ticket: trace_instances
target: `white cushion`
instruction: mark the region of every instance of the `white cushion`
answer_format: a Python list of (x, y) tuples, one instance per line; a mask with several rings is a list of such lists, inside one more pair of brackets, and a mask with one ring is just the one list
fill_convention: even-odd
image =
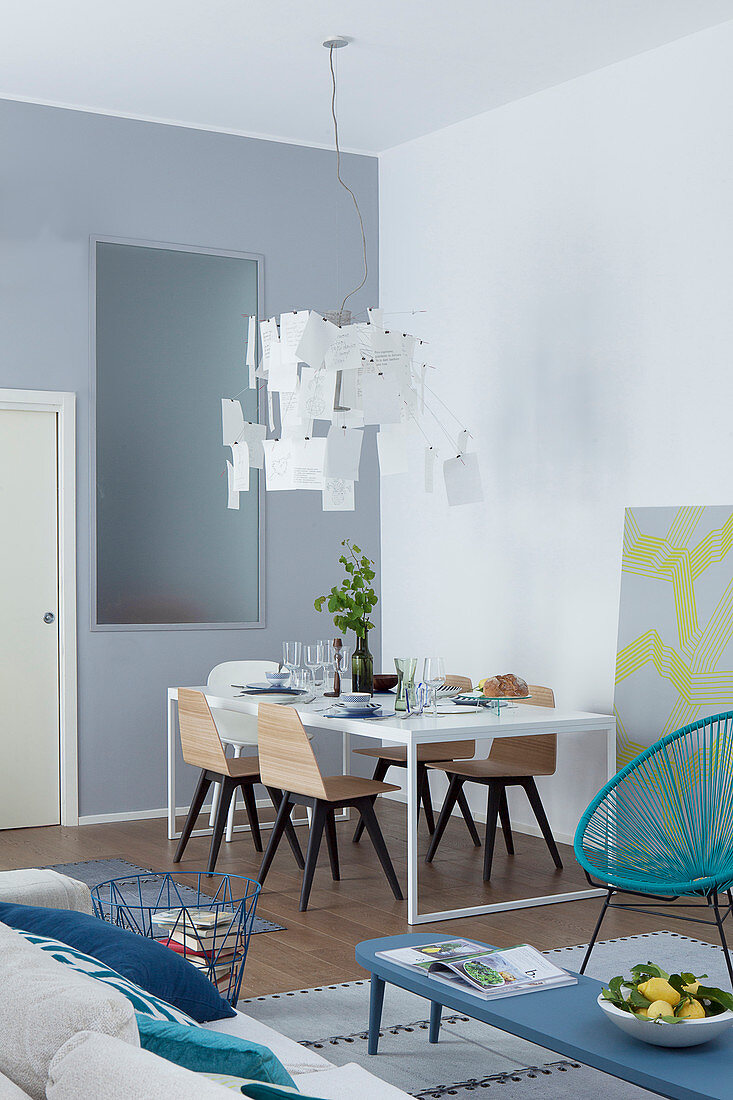
[(67, 1041), (51, 1062), (45, 1096), (50, 1100), (141, 1100), (223, 1100), (233, 1097), (231, 1091), (173, 1063), (167, 1061), (150, 1052), (109, 1036), (84, 1030)]
[(333, 1067), (310, 1074), (299, 1086), (302, 1091), (321, 1100), (410, 1100), (408, 1094), (380, 1079), (355, 1063), (349, 1063), (339, 1067)]
[(93, 908), (90, 889), (86, 884), (50, 869), (24, 869), (0, 872), (0, 901), (50, 908), (73, 910), (93, 914)]
[(27, 1094), (5, 1076), (0, 1073), (0, 1100), (28, 1100)]
[(132, 1005), (122, 994), (90, 977), (76, 972), (29, 942), (16, 931), (0, 923), (0, 1071), (36, 1100), (43, 1100), (50, 1062), (61, 1046), (78, 1031), (87, 1030), (106, 1033), (139, 1046), (139, 1036)]
[[(238, 1011), (236, 1016), (203, 1024), (202, 1026), (211, 1030), (248, 1039), (263, 1045), (270, 1049), (293, 1077), (331, 1066), (325, 1058), (281, 1034), (272, 1028), (243, 1013)], [(308, 1091), (304, 1083), (302, 1090)]]

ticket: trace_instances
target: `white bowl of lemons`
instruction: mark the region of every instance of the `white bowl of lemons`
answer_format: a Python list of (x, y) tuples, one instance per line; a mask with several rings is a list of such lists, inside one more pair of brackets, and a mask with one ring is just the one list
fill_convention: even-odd
[(715, 1039), (733, 1025), (733, 994), (704, 985), (705, 974), (699, 978), (690, 973), (669, 974), (656, 964), (646, 963), (633, 967), (629, 978), (615, 977), (597, 998), (599, 1006), (609, 1020), (627, 1034), (652, 1045), (668, 1047), (684, 1047), (698, 1045)]

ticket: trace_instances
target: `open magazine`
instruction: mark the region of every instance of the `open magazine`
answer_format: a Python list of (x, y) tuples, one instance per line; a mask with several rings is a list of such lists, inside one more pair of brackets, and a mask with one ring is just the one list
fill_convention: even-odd
[(431, 978), (488, 1000), (527, 993), (543, 989), (577, 984), (577, 977), (556, 966), (534, 948), (525, 944), (499, 951), (465, 939), (456, 939), (442, 942), (378, 952), (379, 956), (409, 968), (427, 972)]

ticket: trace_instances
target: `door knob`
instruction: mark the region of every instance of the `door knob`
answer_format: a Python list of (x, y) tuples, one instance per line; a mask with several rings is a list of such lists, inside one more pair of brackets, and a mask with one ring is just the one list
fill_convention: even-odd
[(43, 615), (43, 621), (47, 624), (52, 624), (55, 620), (55, 616), (53, 612), (49, 611)]

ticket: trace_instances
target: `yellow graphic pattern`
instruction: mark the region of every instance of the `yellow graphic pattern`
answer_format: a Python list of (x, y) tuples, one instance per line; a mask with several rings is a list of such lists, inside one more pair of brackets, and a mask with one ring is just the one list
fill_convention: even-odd
[[(733, 671), (718, 670), (716, 666), (733, 633), (733, 577), (705, 625), (699, 623), (694, 583), (710, 565), (725, 558), (733, 543), (733, 512), (720, 530), (711, 532), (692, 550), (687, 545), (704, 512), (704, 507), (679, 508), (665, 538), (642, 534), (632, 510), (626, 510), (622, 571), (671, 583), (678, 631), (679, 651), (665, 642), (658, 631), (652, 628), (619, 651), (617, 658), (615, 683), (619, 684), (650, 661), (659, 676), (671, 682), (679, 695), (658, 738), (693, 721), (703, 706), (721, 705), (721, 710), (733, 706)], [(617, 709), (617, 764), (622, 767), (647, 747), (629, 740)]]

